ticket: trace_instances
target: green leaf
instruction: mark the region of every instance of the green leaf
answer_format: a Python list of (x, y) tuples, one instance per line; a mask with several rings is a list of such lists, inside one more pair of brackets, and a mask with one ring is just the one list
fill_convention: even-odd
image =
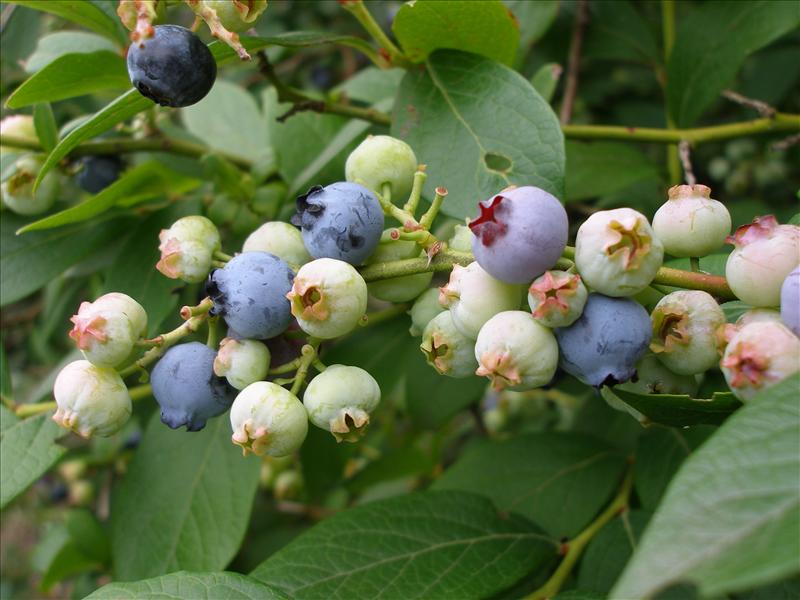
[(659, 170), (646, 155), (636, 148), (628, 144), (611, 142), (588, 142), (566, 141), (567, 166), (566, 173), (566, 201), (583, 200), (617, 192), (643, 180), (658, 180)]
[(687, 395), (655, 394), (641, 394), (616, 388), (603, 388), (602, 393), (614, 395), (620, 400), (643, 414), (654, 423), (678, 427), (702, 424), (719, 425), (741, 406), (741, 402), (730, 392), (716, 392), (710, 399), (694, 398)]
[(555, 600), (607, 600), (607, 596), (601, 593), (592, 591), (576, 589), (571, 589), (559, 593), (555, 598)]
[(35, 183), (35, 188), (39, 185), (45, 174), (81, 142), (101, 134), (118, 124), (146, 109), (152, 107), (154, 103), (140, 94), (136, 89), (130, 89), (69, 132), (49, 155), (41, 169)]
[[(125, 44), (127, 40), (127, 34), (119, 21), (114, 19), (98, 7), (91, 3), (84, 0), (59, 0), (55, 2), (51, 0), (13, 0), (13, 3), (55, 15), (80, 25), (107, 37), (119, 44)], [(9, 0), (3, 0), (4, 3)]]
[(96, 250), (119, 238), (121, 234), (130, 224), (129, 220), (121, 219), (87, 222), (44, 232), (34, 232), (21, 236), (15, 235), (15, 231), (24, 225), (24, 219), (6, 212), (0, 220), (0, 238), (3, 250), (0, 260), (0, 305), (4, 306), (25, 297), (88, 256)]
[(81, 53), (67, 54), (55, 60), (33, 75), (14, 90), (6, 103), (9, 108), (18, 108), (40, 102), (51, 102), (111, 89), (126, 89), (131, 87), (124, 61), (119, 55), (105, 50), (92, 53)]
[(639, 439), (634, 468), (634, 486), (642, 507), (651, 511), (655, 510), (674, 475), (688, 456), (717, 429), (709, 426), (696, 426), (684, 429), (653, 427), (646, 430)]
[(248, 160), (256, 162), (263, 158), (264, 153), (270, 151), (269, 135), (260, 111), (252, 95), (247, 92), (239, 85), (218, 79), (210, 92), (201, 102), (182, 110), (182, 117), (187, 130), (211, 148)]
[(542, 97), (546, 102), (551, 102), (553, 96), (563, 69), (558, 63), (547, 63), (539, 68), (531, 79), (531, 83), (534, 88)]
[(667, 97), (670, 113), (678, 127), (690, 127), (719, 96), (721, 91), (731, 85), (738, 70), (747, 56), (800, 25), (800, 12), (795, 3), (757, 0), (749, 2), (721, 1), (704, 4), (696, 8), (680, 23), (667, 68), (668, 85)]
[[(279, 46), (289, 48), (301, 48), (329, 44), (337, 44), (356, 49), (368, 56), (375, 56), (375, 51), (366, 40), (352, 36), (326, 32), (304, 31), (294, 31), (279, 34), (275, 36), (261, 37), (254, 37), (244, 36), (240, 38), (243, 46), (251, 53), (273, 46)], [(213, 42), (208, 46), (219, 65), (238, 60), (238, 56), (235, 51), (225, 44), (218, 42)]]
[(613, 2), (591, 3), (591, 18), (584, 50), (585, 55), (592, 58), (640, 63), (650, 66), (658, 65), (661, 61), (660, 48), (652, 28), (633, 3), (626, 0), (617, 0)]
[(22, 420), (18, 419), (4, 406), (0, 406), (3, 424), (0, 430), (0, 509), (4, 508), (7, 504), (26, 489), (50, 468), (67, 450), (56, 444), (55, 440), (64, 434), (64, 430), (60, 429), (52, 420), (50, 414), (43, 414)]
[(434, 484), (434, 489), (455, 489), (474, 492), (491, 498), (500, 510), (518, 512), (541, 526), (556, 539), (574, 536), (582, 530), (608, 501), (616, 489), (619, 477), (625, 465), (624, 456), (616, 450), (595, 438), (581, 434), (548, 432), (521, 435), (508, 440), (485, 442), (474, 446), (465, 452)]
[(613, 591), (611, 597), (649, 598), (676, 582), (696, 584), (702, 596), (722, 595), (766, 584), (797, 573), (800, 547), (800, 456), (798, 449), (798, 431), (800, 427), (800, 405), (797, 401), (800, 384), (800, 375), (796, 375), (760, 394), (728, 420), (707, 442), (687, 459), (670, 485), (665, 496), (643, 536), (642, 542)]
[(58, 129), (52, 109), (48, 103), (37, 104), (34, 110), (34, 124), (36, 133), (40, 143), (46, 151), (50, 151), (55, 147), (58, 142)]
[(506, 0), (502, 3), (513, 12), (519, 25), (520, 33), (520, 51), (524, 51), (545, 34), (556, 18), (559, 7), (559, 0), (538, 0), (534, 2), (527, 0)]
[(12, 380), (5, 347), (0, 338), (0, 393), (4, 398), (13, 399), (13, 393)]
[(746, 312), (752, 309), (753, 307), (743, 302), (737, 300), (726, 302), (721, 304), (720, 307), (722, 309), (728, 323), (733, 323)]
[(554, 543), (532, 524), (515, 515), (501, 516), (489, 501), (471, 494), (448, 492), (425, 492), (374, 502), (339, 513), (319, 523), (272, 556), (250, 574), (254, 577), (298, 599), (309, 598), (345, 599), (356, 598), (484, 598), (510, 586), (527, 573), (541, 566), (554, 555)]
[(180, 571), (159, 577), (126, 583), (115, 582), (106, 585), (87, 596), (85, 600), (156, 600), (196, 600), (200, 599), (217, 600), (289, 600), (283, 593), (262, 584), (250, 577), (230, 572), (208, 573), (197, 573)]
[(154, 336), (161, 330), (160, 326), (172, 312), (178, 301), (178, 296), (173, 292), (180, 284), (157, 271), (155, 265), (160, 257), (158, 246), (158, 235), (161, 229), (169, 228), (172, 223), (180, 217), (199, 213), (199, 205), (195, 202), (182, 201), (171, 208), (156, 213), (137, 224), (120, 250), (116, 259), (106, 272), (104, 291), (125, 293), (137, 300), (146, 310), (148, 318), (148, 336)]
[(643, 531), (651, 516), (651, 513), (639, 510), (624, 512), (605, 525), (587, 547), (581, 561), (576, 584), (580, 589), (606, 593), (610, 591), (636, 547)]
[(548, 104), (521, 75), (504, 66), (483, 57), (452, 51), (438, 51), (429, 58), (424, 69), (409, 71), (403, 80), (395, 102), (392, 134), (407, 141), (415, 151), (419, 160), (428, 165), (427, 194), (432, 197), (435, 186), (444, 186), (450, 191), (442, 210), (452, 217), (463, 218), (474, 213), (476, 203), (512, 184), (540, 186), (561, 199), (564, 186), (564, 154), (563, 137), (557, 118)]
[(155, 576), (181, 569), (212, 570), (224, 568), (235, 554), (244, 536), (258, 482), (261, 461), (244, 459), (240, 450), (232, 444), (229, 418), (226, 414), (210, 420), (201, 432), (171, 431), (155, 413), (152, 417), (126, 475), (112, 490), (111, 535), (116, 578), (124, 581)]
[(498, 0), (484, 0), (476, 2), (464, 2), (456, 0), (417, 0), (413, 2), (403, 4), (393, 20), (392, 29), (406, 56), (413, 62), (423, 62), (434, 50), (446, 48), (479, 54), (511, 66), (516, 55), (520, 34), (518, 24), (507, 8)]
[(25, 72), (32, 74), (46, 67), (56, 60), (66, 55), (79, 53), (83, 54), (106, 51), (120, 56), (118, 47), (106, 38), (95, 34), (81, 31), (59, 31), (41, 37), (37, 42), (36, 49), (25, 61)]
[(148, 161), (134, 166), (121, 175), (116, 181), (85, 201), (66, 209), (33, 222), (21, 228), (18, 233), (22, 234), (33, 231), (50, 229), (89, 220), (115, 207), (129, 207), (160, 196), (171, 195), (178, 196), (198, 187), (202, 182), (196, 179), (185, 177), (165, 167), (157, 161)]

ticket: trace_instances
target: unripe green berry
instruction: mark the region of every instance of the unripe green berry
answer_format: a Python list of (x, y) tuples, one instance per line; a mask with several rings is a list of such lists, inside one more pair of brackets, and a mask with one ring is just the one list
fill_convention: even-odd
[(641, 394), (666, 394), (694, 396), (700, 387), (695, 375), (682, 375), (674, 372), (667, 368), (656, 354), (648, 353), (636, 364), (636, 381), (630, 381), (616, 386), (614, 388)]
[(168, 229), (162, 230), (159, 234), (161, 257), (156, 267), (161, 273), (170, 278), (183, 280), (188, 283), (198, 283), (204, 281), (211, 269), (214, 252), (220, 251), (221, 245), (220, 235), (215, 225), (207, 218), (200, 216), (188, 216), (178, 220)]
[(230, 419), (233, 432), (232, 439), (233, 443), (241, 447), (245, 456), (250, 452), (260, 456), (266, 455), (277, 457), (290, 455), (300, 448), (307, 434), (308, 422), (306, 411), (297, 397), (279, 385), (270, 382), (258, 381), (247, 386), (236, 397), (230, 410)]
[(448, 247), (452, 250), (462, 252), (472, 252), (472, 248), (474, 235), (468, 226), (459, 224), (455, 226), (454, 231), (447, 243)]
[(731, 390), (741, 401), (747, 402), (761, 391), (767, 389), (800, 371), (800, 339), (782, 324), (774, 322), (756, 322), (746, 325), (733, 335), (725, 350), (720, 367)]
[(384, 184), (391, 184), (391, 195), (395, 203), (402, 203), (409, 196), (413, 183), (413, 179), (418, 165), (416, 156), (410, 146), (401, 140), (385, 135), (367, 136), (348, 156), (345, 167), (346, 181), (360, 183), (382, 195)]
[(360, 274), (349, 264), (335, 259), (321, 258), (303, 265), (296, 274), (292, 288), (287, 296), (291, 304), (291, 310), (302, 330), (312, 336), (323, 339), (335, 338), (350, 332), (358, 323), (365, 313), (367, 304), (367, 286)]
[(300, 494), (303, 488), (303, 480), (302, 475), (297, 469), (291, 469), (281, 472), (276, 477), (273, 486), (273, 491), (274, 497), (278, 500), (292, 500), (297, 498)]
[(267, 0), (201, 0), (202, 4), (216, 12), (217, 17), (224, 28), (232, 32), (240, 32), (245, 31), (255, 26), (255, 22), (266, 9), (268, 4)]
[(262, 251), (272, 254), (282, 259), (295, 270), (312, 259), (305, 247), (300, 230), (288, 223), (277, 221), (271, 221), (263, 224), (249, 235), (243, 246), (242, 252)]
[(53, 391), (57, 407), (53, 420), (63, 427), (71, 430), (86, 438), (95, 435), (106, 437), (118, 432), (128, 420), (132, 410), (131, 398), (125, 385), (118, 373), (110, 368), (96, 366), (85, 360), (79, 360), (70, 363), (61, 370), (55, 380)]
[(650, 349), (655, 352), (661, 362), (673, 372), (684, 375), (699, 374), (715, 366), (718, 360), (717, 347), (717, 331), (726, 321), (724, 313), (712, 296), (705, 291), (677, 291), (664, 296), (655, 307), (651, 315), (653, 329)]
[(33, 185), (43, 164), (43, 160), (38, 157), (28, 155), (17, 159), (13, 166), (14, 172), (11, 176), (0, 184), (0, 193), (3, 202), (9, 209), (18, 214), (28, 216), (36, 215), (48, 211), (57, 198), (59, 190), (59, 184), (57, 172), (51, 170), (44, 177), (35, 193), (33, 191)]
[(69, 334), (88, 361), (100, 367), (117, 367), (128, 358), (133, 350), (138, 339), (146, 334), (147, 316), (143, 307), (132, 298), (124, 294), (113, 292), (100, 297), (92, 303), (82, 302), (77, 313), (70, 318), (74, 325)]
[(544, 326), (552, 328), (569, 326), (580, 317), (588, 297), (588, 292), (579, 275), (561, 271), (547, 271), (530, 285), (528, 295), (528, 302), (534, 318)]
[(800, 227), (793, 225), (779, 225), (774, 216), (769, 215), (764, 217), (758, 217), (750, 224), (739, 227), (727, 240), (736, 246), (728, 257), (726, 265), (726, 278), (731, 289), (740, 300), (755, 307), (779, 307), (780, 301), (781, 285), (790, 272), (800, 264)]
[[(396, 303), (404, 302), (415, 299), (421, 292), (427, 288), (433, 276), (433, 272), (425, 272), (416, 274), (368, 283), (368, 291), (371, 296), (378, 299)], [(415, 242), (403, 240), (395, 240), (387, 242), (383, 242), (379, 244), (375, 251), (365, 263), (372, 264), (426, 256), (425, 252), (421, 250)]]
[[(0, 121), (0, 135), (18, 138), (37, 143), (38, 139), (35, 128), (33, 117), (29, 115), (10, 115)], [(0, 154), (24, 152), (25, 151), (17, 148), (0, 146)]]
[(656, 236), (644, 215), (630, 208), (622, 208), (593, 213), (579, 228), (576, 239), (575, 256), (576, 265), (585, 285), (605, 295), (615, 297), (632, 296), (644, 290), (653, 280), (663, 261), (663, 245)]
[(303, 399), (309, 418), (313, 424), (322, 429), (330, 431), (338, 442), (344, 441), (355, 442), (363, 436), (370, 420), (370, 414), (379, 404), (381, 392), (377, 382), (369, 373), (359, 367), (340, 365), (331, 365), (313, 379), (306, 389)]
[(238, 340), (231, 338), (225, 338), (220, 343), (220, 347), (213, 364), (214, 373), (220, 377), (225, 377), (230, 385), (236, 389), (242, 390), (249, 385), (266, 377), (270, 363), (270, 352), (266, 345), (258, 341), (252, 340)]
[(475, 356), (479, 363), (476, 374), (490, 379), (495, 390), (502, 390), (508, 387), (513, 390), (526, 390), (543, 386), (551, 381), (558, 365), (558, 345), (551, 330), (537, 323), (529, 313), (522, 311), (505, 311), (494, 316), (486, 322), (481, 329), (475, 344)]
[(718, 201), (710, 198), (711, 189), (704, 185), (678, 185), (669, 189), (667, 202), (658, 209), (654, 216), (652, 225), (656, 235), (663, 243), (665, 252), (675, 257), (703, 257), (722, 247), (731, 229), (731, 217), (726, 207)]
[(472, 262), (466, 268), (459, 265), (454, 266), (447, 284), (440, 288), (439, 300), (441, 305), (450, 309), (455, 326), (463, 335), (476, 340), (481, 327), (492, 317), (500, 312), (518, 309), (521, 300), (522, 286), (506, 283), (492, 277), (476, 262)]
[(420, 336), (429, 322), (437, 315), (445, 310), (439, 302), (439, 288), (430, 288), (421, 294), (415, 301), (408, 313), (411, 318), (412, 324), (409, 331), (412, 336)]
[(455, 326), (450, 311), (445, 311), (435, 316), (427, 325), (424, 331), (420, 347), (429, 365), (436, 369), (440, 374), (456, 378), (461, 378), (473, 375), (478, 366), (475, 356), (475, 342), (461, 333)]

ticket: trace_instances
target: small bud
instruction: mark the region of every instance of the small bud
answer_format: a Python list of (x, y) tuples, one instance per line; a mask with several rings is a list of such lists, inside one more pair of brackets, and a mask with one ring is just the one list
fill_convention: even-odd
[(249, 385), (237, 395), (230, 412), (230, 419), (233, 432), (232, 442), (242, 448), (244, 457), (250, 452), (258, 456), (268, 455), (275, 457), (288, 456), (299, 449), (306, 437), (308, 426), (308, 417), (302, 404), (297, 397), (277, 384), (260, 381)]
[(455, 326), (450, 311), (438, 313), (427, 325), (424, 331), (420, 348), (425, 356), (428, 364), (435, 368), (440, 374), (456, 378), (461, 378), (473, 375), (478, 365), (475, 355), (475, 342), (461, 333)]
[(219, 350), (213, 364), (214, 373), (220, 377), (225, 377), (230, 385), (238, 390), (242, 390), (250, 384), (264, 379), (268, 372), (270, 361), (270, 353), (268, 349), (263, 343), (253, 340), (236, 340), (232, 338), (226, 338), (221, 341)]
[(529, 286), (528, 301), (533, 317), (544, 326), (551, 328), (569, 326), (580, 317), (588, 296), (588, 292), (579, 275), (568, 273), (564, 271), (547, 271)]
[(189, 283), (198, 283), (204, 281), (211, 269), (214, 252), (220, 251), (221, 245), (219, 233), (214, 224), (207, 218), (200, 216), (188, 216), (177, 220), (169, 229), (163, 230), (159, 234), (161, 258), (155, 267), (164, 275), (173, 279), (180, 279)]

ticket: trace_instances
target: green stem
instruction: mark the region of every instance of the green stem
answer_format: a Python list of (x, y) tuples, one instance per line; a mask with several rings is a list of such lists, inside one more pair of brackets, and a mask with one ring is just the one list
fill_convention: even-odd
[(302, 355), (300, 358), (300, 363), (297, 369), (290, 392), (294, 395), (297, 396), (305, 381), (309, 368), (317, 357), (317, 350), (321, 340), (314, 338), (309, 338), (309, 343), (302, 347)]
[(228, 262), (233, 259), (233, 256), (227, 254), (221, 251), (218, 250), (213, 252), (213, 258), (222, 262)]
[(216, 351), (218, 347), (221, 338), (220, 329), (219, 317), (217, 317), (207, 319), (208, 331), (206, 345), (210, 348)]
[(271, 375), (276, 375), (289, 373), (297, 370), (301, 362), (300, 357), (288, 362), (273, 368), (269, 369), (268, 374)]
[(424, 170), (424, 165), (418, 167), (418, 170), (415, 172), (411, 192), (409, 197), (403, 208), (403, 210), (415, 217), (416, 212), (421, 196), (423, 188), (427, 175)]
[(617, 494), (605, 510), (576, 537), (566, 543), (567, 551), (557, 569), (543, 586), (525, 598), (525, 600), (546, 600), (555, 598), (587, 545), (602, 528), (615, 517), (627, 509), (633, 482), (633, 469), (629, 467)]
[(362, 0), (343, 0), (342, 3), (343, 8), (352, 14), (359, 22), (365, 30), (375, 41), (386, 54), (392, 66), (406, 67), (410, 66), (409, 62), (400, 50), (388, 37), (366, 7)]
[(129, 395), (132, 401), (134, 401), (148, 397), (152, 395), (152, 388), (151, 384), (144, 384), (139, 386), (129, 387)]
[(408, 304), (398, 304), (382, 310), (366, 314), (366, 322), (362, 325), (366, 327), (373, 326), (391, 319), (405, 312), (409, 308)]
[(446, 188), (440, 186), (436, 188), (434, 198), (430, 207), (420, 219), (420, 224), (423, 229), (429, 230), (440, 209), (442, 204), (448, 193)]
[(689, 258), (690, 264), (690, 270), (693, 272), (698, 272), (700, 271), (699, 264), (699, 257), (691, 257)]

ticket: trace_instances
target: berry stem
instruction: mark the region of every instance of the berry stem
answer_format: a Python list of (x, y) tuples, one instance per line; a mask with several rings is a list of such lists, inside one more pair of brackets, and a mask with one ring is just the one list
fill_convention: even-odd
[(690, 270), (693, 272), (700, 272), (699, 263), (699, 257), (691, 257), (689, 258), (690, 264)]
[(208, 329), (206, 345), (213, 350), (217, 350), (221, 338), (219, 325), (220, 325), (218, 317), (208, 318), (207, 323)]
[(405, 312), (409, 308), (409, 304), (398, 304), (382, 310), (366, 314), (366, 321), (363, 326), (366, 327), (373, 326), (385, 321), (390, 320), (396, 316)]
[(415, 216), (418, 205), (421, 198), (423, 187), (427, 176), (424, 165), (419, 165), (416, 172), (415, 171), (411, 192), (409, 197), (403, 208), (403, 210), (412, 215)]
[(309, 336), (309, 343), (303, 346), (299, 365), (290, 391), (293, 395), (297, 396), (305, 381), (309, 368), (317, 357), (317, 351), (321, 340)]
[(301, 358), (298, 358), (273, 368), (269, 369), (268, 374), (271, 375), (276, 375), (289, 373), (297, 370), (301, 362)]
[(397, 46), (392, 42), (372, 16), (362, 0), (342, 0), (341, 3), (344, 9), (351, 13), (359, 22), (365, 30), (375, 41), (379, 46), (387, 54), (391, 66), (397, 66), (406, 68), (410, 66), (409, 62)]
[(440, 209), (443, 202), (447, 195), (447, 189), (441, 186), (436, 188), (434, 198), (430, 207), (423, 215), (420, 220), (420, 225), (424, 230), (429, 230)]
[(57, 406), (55, 401), (48, 402), (45, 402), (19, 405), (14, 412), (18, 417), (23, 418), (33, 416), (56, 409)]
[(129, 390), (129, 395), (132, 401), (135, 401), (141, 399), (146, 398), (152, 395), (152, 387), (149, 383), (128, 388)]
[(381, 193), (385, 201), (391, 203), (392, 201), (392, 188), (390, 183), (383, 183), (381, 187)]
[(563, 559), (554, 573), (543, 586), (525, 598), (525, 600), (546, 600), (556, 597), (585, 548), (594, 536), (610, 521), (627, 510), (633, 482), (633, 469), (631, 465), (627, 471), (617, 494), (605, 510), (577, 536), (563, 545), (567, 549)]
[(219, 261), (227, 263), (228, 262), (233, 259), (233, 256), (227, 254), (221, 251), (218, 250), (213, 252), (213, 258)]

